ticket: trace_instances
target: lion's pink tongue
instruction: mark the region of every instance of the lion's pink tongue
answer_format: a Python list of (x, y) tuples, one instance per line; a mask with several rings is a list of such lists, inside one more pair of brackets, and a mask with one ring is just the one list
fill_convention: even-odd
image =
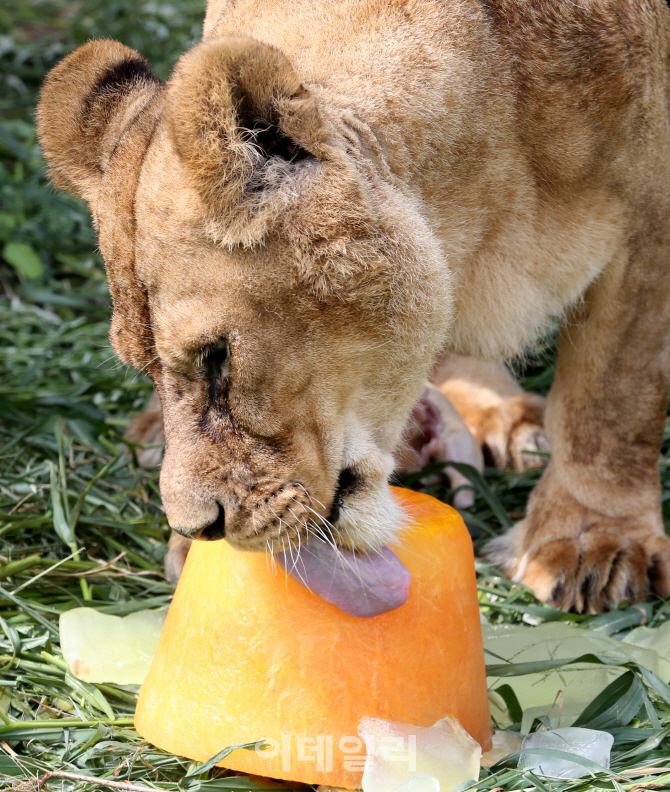
[(399, 607), (408, 599), (411, 574), (393, 551), (385, 547), (368, 555), (335, 548), (324, 541), (312, 540), (290, 554), (282, 552), (274, 554), (280, 564), (293, 578), (326, 601), (352, 616), (371, 617)]

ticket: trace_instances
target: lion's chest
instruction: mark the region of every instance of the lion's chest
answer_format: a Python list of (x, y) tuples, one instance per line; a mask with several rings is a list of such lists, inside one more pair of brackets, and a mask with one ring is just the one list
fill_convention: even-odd
[(450, 332), (451, 346), (460, 354), (493, 357), (517, 355), (542, 332), (553, 318), (561, 315), (582, 296), (589, 285), (624, 248), (622, 213), (617, 199), (603, 191), (576, 196), (568, 203), (542, 201), (530, 185), (524, 185), (513, 200), (498, 206), (495, 211), (465, 208), (443, 218), (438, 230), (448, 264), (454, 275), (454, 322)]

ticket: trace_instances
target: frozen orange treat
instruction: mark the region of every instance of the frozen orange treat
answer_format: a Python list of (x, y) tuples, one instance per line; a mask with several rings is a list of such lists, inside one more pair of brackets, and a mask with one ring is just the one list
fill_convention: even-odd
[[(411, 518), (395, 550), (396, 562), (408, 570), (409, 596), (403, 605), (405, 594), (384, 613), (367, 617), (350, 615), (308, 589), (265, 554), (235, 551), (225, 540), (193, 544), (140, 696), (135, 721), (138, 732), (158, 747), (202, 762), (229, 746), (266, 740), (267, 750), (235, 750), (220, 763), (235, 770), (279, 779), (349, 788), (360, 787), (365, 749), (358, 732), (362, 718), (377, 718), (420, 727), (431, 726), (446, 716), (454, 716), (486, 752), (491, 746), (491, 730), (471, 539), (457, 511), (426, 495), (395, 488), (394, 493)], [(402, 761), (412, 762), (412, 740), (387, 748)]]

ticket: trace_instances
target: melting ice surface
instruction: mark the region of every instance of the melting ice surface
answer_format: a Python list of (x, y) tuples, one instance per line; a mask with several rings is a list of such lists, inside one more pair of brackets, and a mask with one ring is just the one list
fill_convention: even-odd
[(101, 613), (95, 609), (81, 607), (64, 612), (60, 617), (60, 640), (63, 656), (74, 676), (87, 682), (138, 685), (143, 682), (154, 654), (160, 633), (167, 614), (167, 608), (139, 611), (123, 617)]
[(536, 732), (525, 737), (522, 744), (522, 752), (518, 767), (524, 770), (532, 770), (536, 775), (550, 777), (579, 778), (597, 772), (598, 768), (586, 766), (586, 763), (575, 762), (566, 757), (560, 757), (549, 752), (559, 752), (576, 755), (604, 768), (609, 768), (611, 748), (614, 740), (613, 736), (605, 732), (588, 729), (570, 727), (546, 731)]
[(490, 767), (511, 754), (518, 752), (521, 748), (523, 736), (517, 733), (506, 731), (495, 731), (492, 736), (492, 748), (481, 757), (480, 763), (482, 767)]
[(399, 786), (392, 792), (441, 792), (440, 782), (433, 776), (427, 773), (416, 773)]
[(446, 717), (430, 727), (420, 727), (373, 718), (363, 718), (359, 726), (359, 734), (365, 743), (367, 756), (362, 781), (362, 792), (450, 792), (465, 782), (478, 779), (481, 747), (463, 728), (456, 718)]

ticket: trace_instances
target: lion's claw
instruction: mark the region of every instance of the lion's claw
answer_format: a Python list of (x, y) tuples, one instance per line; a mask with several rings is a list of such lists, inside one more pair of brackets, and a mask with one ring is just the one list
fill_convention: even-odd
[(503, 401), (498, 405), (482, 411), (475, 426), (475, 431), (495, 466), (501, 468), (510, 468), (519, 472), (544, 466), (550, 447), (543, 424), (545, 401), (541, 396), (531, 393), (523, 393)]
[(533, 513), (506, 534), (490, 542), (485, 549), (485, 555), (514, 580), (531, 588), (539, 599), (558, 609), (580, 613), (597, 613), (608, 609), (623, 600), (633, 603), (640, 601), (650, 591), (663, 597), (670, 596), (670, 538), (649, 527), (649, 521), (615, 520), (603, 518), (585, 521), (575, 531), (570, 531), (570, 524), (564, 524), (562, 533), (569, 536), (562, 538), (546, 524), (533, 530)]

